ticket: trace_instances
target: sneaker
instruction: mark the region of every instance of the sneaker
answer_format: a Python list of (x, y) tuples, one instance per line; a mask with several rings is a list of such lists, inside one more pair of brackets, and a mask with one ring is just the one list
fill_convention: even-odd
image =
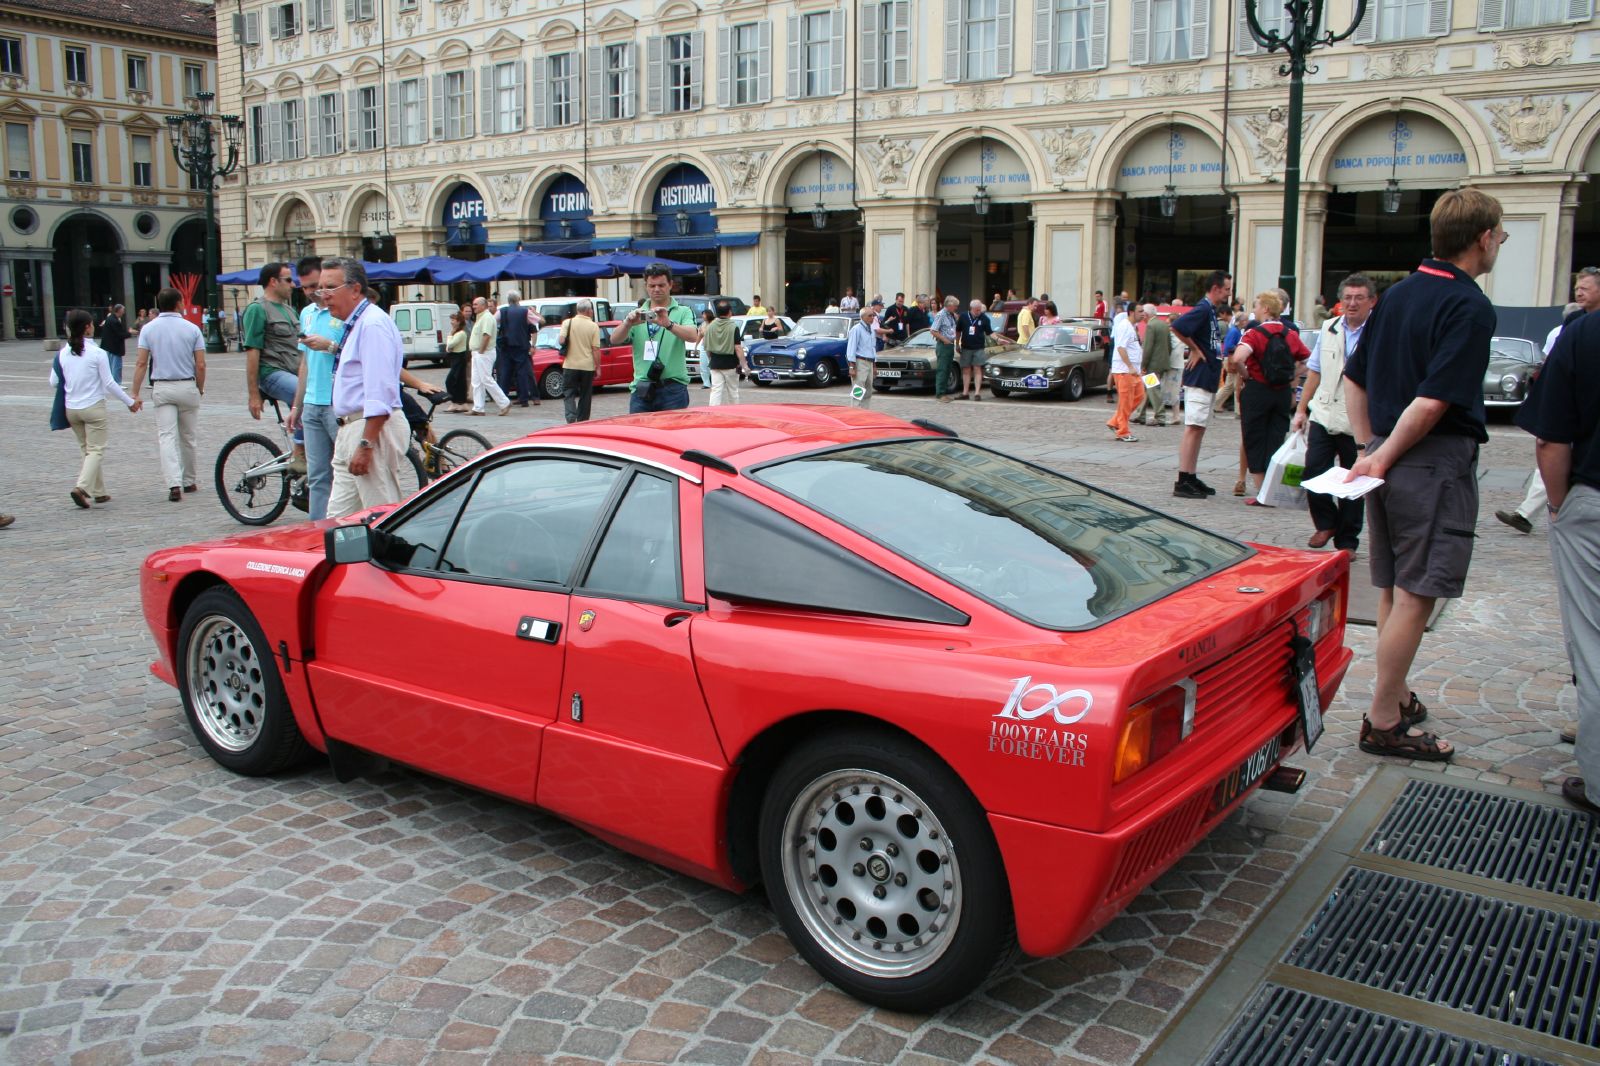
[(1116, 436), (1117, 442), (1138, 442), (1138, 437), (1130, 433)]
[(477, 409), (472, 409), (467, 413), (472, 416), (486, 416), (486, 411)]
[(1530, 534), (1534, 531), (1530, 521), (1519, 513), (1514, 511), (1496, 510), (1495, 515), (1498, 520), (1523, 534)]
[(302, 477), (306, 475), (307, 471), (307, 461), (304, 454), (296, 454), (291, 457), (288, 468), (290, 473), (297, 477)]
[(1175, 497), (1194, 499), (1206, 499), (1207, 495), (1204, 488), (1181, 475), (1175, 483), (1173, 493)]
[(1197, 475), (1190, 475), (1191, 482), (1200, 489), (1205, 495), (1210, 496), (1217, 494), (1217, 490), (1200, 480)]
[(512, 405), (508, 403), (499, 408), (497, 414), (500, 416), (505, 416), (511, 411)]

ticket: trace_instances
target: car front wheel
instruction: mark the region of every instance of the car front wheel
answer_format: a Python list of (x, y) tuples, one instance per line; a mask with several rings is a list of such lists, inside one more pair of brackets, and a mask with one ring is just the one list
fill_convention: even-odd
[(813, 383), (819, 387), (827, 387), (832, 385), (838, 376), (833, 363), (829, 360), (823, 359), (818, 362), (813, 372)]
[(826, 978), (857, 999), (894, 1010), (927, 1012), (966, 996), (1011, 954), (1016, 934), (1001, 859), (981, 808), (953, 771), (919, 743), (893, 735), (865, 731), (817, 738), (795, 750), (778, 769), (764, 797), (760, 820), (760, 861), (767, 892), (781, 925), (804, 957)]
[(1068, 401), (1075, 402), (1081, 400), (1085, 392), (1085, 378), (1082, 370), (1075, 368), (1069, 373), (1064, 392), (1065, 397)]
[(246, 776), (269, 775), (304, 759), (311, 751), (293, 717), (267, 639), (244, 602), (228, 587), (214, 587), (201, 593), (186, 611), (179, 633), (177, 662), (178, 686), (186, 714), (196, 737), (213, 760), (228, 769)]

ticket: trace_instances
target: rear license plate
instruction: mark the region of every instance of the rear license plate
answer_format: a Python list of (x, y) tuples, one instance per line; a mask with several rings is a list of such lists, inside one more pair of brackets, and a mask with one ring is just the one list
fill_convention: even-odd
[(1308, 753), (1324, 731), (1324, 724), (1320, 701), (1319, 683), (1316, 672), (1314, 650), (1309, 641), (1305, 641), (1304, 646), (1296, 651), (1293, 664), (1296, 698), (1301, 719), (1303, 739)]
[(759, 380), (769, 381), (776, 380), (777, 376), (776, 371), (769, 369), (763, 369), (759, 371), (757, 376)]
[(1242, 765), (1216, 785), (1209, 813), (1213, 815), (1228, 807), (1243, 793), (1260, 780), (1280, 759), (1280, 739), (1274, 736), (1243, 761)]
[(881, 370), (877, 372), (876, 376), (883, 379), (897, 379), (901, 377), (901, 371), (897, 370)]

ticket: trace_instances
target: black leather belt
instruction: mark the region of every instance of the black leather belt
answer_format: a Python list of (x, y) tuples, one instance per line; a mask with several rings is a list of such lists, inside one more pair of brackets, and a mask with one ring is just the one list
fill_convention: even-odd
[(193, 376), (189, 377), (176, 379), (151, 379), (151, 384), (160, 383), (172, 382), (193, 381), (198, 380)]

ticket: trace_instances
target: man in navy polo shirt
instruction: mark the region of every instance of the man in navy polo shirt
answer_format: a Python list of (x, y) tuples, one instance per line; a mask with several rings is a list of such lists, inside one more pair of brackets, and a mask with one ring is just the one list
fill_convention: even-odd
[(1414, 728), (1427, 714), (1406, 681), (1436, 599), (1461, 596), (1470, 562), (1478, 508), (1476, 467), (1479, 445), (1487, 440), (1482, 388), (1497, 318), (1493, 305), (1473, 279), (1492, 270), (1505, 237), (1499, 201), (1474, 188), (1445, 192), (1429, 216), (1433, 258), (1424, 260), (1416, 272), (1388, 289), (1368, 321), (1362, 341), (1345, 366), (1346, 407), (1352, 433), (1363, 456), (1353, 465), (1349, 478), (1366, 474), (1386, 481), (1367, 496), (1371, 581), (1381, 591), (1374, 694), (1360, 733), (1360, 748), (1372, 754), (1433, 761), (1449, 759), (1455, 749), (1448, 742)]
[(1575, 756), (1581, 776), (1565, 778), (1561, 791), (1569, 801), (1592, 812), (1600, 812), (1600, 311), (1591, 312), (1565, 326), (1516, 418), (1517, 424), (1537, 437), (1537, 464), (1547, 491), (1551, 551), (1558, 586), (1563, 627), (1577, 686), (1578, 724)]
[(1205, 279), (1206, 297), (1170, 325), (1171, 332), (1188, 348), (1189, 353), (1183, 374), (1183, 403), (1184, 431), (1180, 443), (1178, 476), (1172, 494), (1185, 498), (1204, 499), (1216, 492), (1197, 477), (1198, 455), (1220, 382), (1222, 335), (1215, 309), (1227, 306), (1232, 297), (1232, 277), (1219, 269)]

